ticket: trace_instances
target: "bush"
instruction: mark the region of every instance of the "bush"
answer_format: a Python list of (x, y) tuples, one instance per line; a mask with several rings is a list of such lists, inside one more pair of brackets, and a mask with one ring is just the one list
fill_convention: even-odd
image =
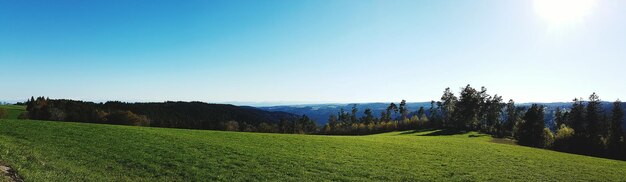
[(257, 130), (256, 127), (252, 125), (247, 123), (243, 123), (243, 127), (242, 131), (247, 132), (255, 132)]
[(277, 125), (269, 124), (264, 122), (262, 123), (258, 126), (258, 130), (259, 132), (272, 133), (277, 133), (278, 131), (278, 127)]
[(561, 125), (561, 127), (557, 130), (554, 143), (554, 149), (560, 151), (570, 151), (572, 142), (575, 132), (572, 128), (568, 127), (565, 125)]
[(552, 147), (554, 143), (555, 137), (551, 130), (548, 128), (544, 128), (543, 135), (543, 139), (544, 139), (543, 143), (543, 147), (546, 148), (550, 148)]
[(0, 119), (4, 119), (8, 118), (8, 111), (4, 108), (0, 108)]
[(229, 121), (224, 124), (226, 126), (224, 126), (226, 131), (239, 131), (239, 123), (236, 121)]
[(129, 111), (115, 111), (108, 115), (106, 120), (110, 122), (112, 124), (129, 125), (138, 126), (149, 126), (150, 121), (149, 121), (147, 117), (142, 115), (137, 115)]

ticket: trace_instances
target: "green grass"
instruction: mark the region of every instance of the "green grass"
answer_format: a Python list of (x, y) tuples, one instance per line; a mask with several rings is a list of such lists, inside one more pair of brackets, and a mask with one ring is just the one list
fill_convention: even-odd
[(248, 181), (469, 181), (626, 181), (626, 162), (556, 152), (552, 151), (491, 142), (490, 136), (473, 133), (457, 135), (425, 136), (434, 132), (396, 132), (366, 136), (322, 136), (246, 133), (155, 128), (56, 122), (13, 120), (0, 120), (0, 160), (12, 166), (27, 181)]
[(25, 106), (7, 105), (0, 105), (0, 108), (3, 108), (7, 110), (8, 112), (8, 119), (17, 119), (17, 118), (20, 114), (26, 110), (26, 108)]

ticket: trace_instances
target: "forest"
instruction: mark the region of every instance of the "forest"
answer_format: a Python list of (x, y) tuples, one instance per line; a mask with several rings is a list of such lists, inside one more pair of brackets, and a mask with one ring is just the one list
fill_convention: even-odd
[(429, 108), (421, 107), (416, 111), (409, 111), (405, 99), (398, 103), (390, 103), (387, 109), (378, 114), (373, 113), (371, 109), (365, 109), (360, 117), (356, 116), (359, 111), (356, 104), (348, 111), (342, 110), (330, 116), (326, 125), (320, 127), (311, 119), (305, 115), (299, 116), (282, 112), (267, 112), (250, 107), (194, 102), (135, 103), (112, 102), (98, 103), (68, 100), (54, 100), (43, 97), (31, 98), (24, 104), (28, 110), (19, 117), (25, 119), (99, 123), (125, 125), (234, 131), (303, 134), (340, 135), (364, 135), (395, 131), (434, 129), (440, 129), (444, 132), (461, 133), (476, 131), (488, 134), (498, 138), (507, 138), (515, 140), (518, 144), (533, 147), (549, 149), (571, 153), (616, 159), (626, 160), (626, 147), (622, 125), (624, 117), (621, 101), (615, 101), (611, 110), (605, 110), (601, 105), (601, 100), (595, 92), (586, 100), (579, 98), (574, 99), (570, 108), (558, 108), (553, 117), (555, 127), (546, 127), (545, 107), (541, 105), (520, 106), (511, 100), (505, 103), (500, 95), (489, 95), (485, 86), (478, 90), (468, 85), (461, 89), (458, 98), (449, 87), (445, 89), (439, 101), (432, 101)]
[(233, 105), (219, 104), (211, 104), (199, 102), (175, 102), (153, 103), (126, 103), (117, 101), (102, 103), (98, 103), (69, 100), (56, 100), (43, 97), (31, 98), (23, 104), (26, 105), (26, 111), (18, 117), (22, 119), (80, 122), (110, 124), (161, 127), (176, 128), (199, 129), (243, 131), (257, 131), (256, 128), (269, 128), (267, 132), (274, 132), (270, 126), (274, 126), (282, 120), (295, 120), (299, 117), (292, 114), (281, 112), (269, 112), (250, 107), (238, 107)]

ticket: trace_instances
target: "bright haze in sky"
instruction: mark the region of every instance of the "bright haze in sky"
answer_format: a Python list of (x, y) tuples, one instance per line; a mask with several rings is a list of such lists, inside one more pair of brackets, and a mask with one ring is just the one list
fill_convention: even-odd
[(362, 0), (207, 1), (99, 0), (82, 1), (78, 0), (32, 1), (0, 0), (0, 100), (24, 100), (32, 95), (86, 100), (159, 101), (170, 100), (220, 102), (318, 103), (323, 102), (385, 102), (405, 99), (411, 102), (438, 100), (446, 86), (458, 92), (460, 87), (470, 84), (476, 88), (486, 86), (491, 94), (498, 94), (518, 102), (563, 102), (597, 92), (602, 100), (626, 99), (625, 69), (626, 65), (626, 0), (536, 0), (532, 1), (472, 0), (423, 1), (409, 0), (374, 1)]

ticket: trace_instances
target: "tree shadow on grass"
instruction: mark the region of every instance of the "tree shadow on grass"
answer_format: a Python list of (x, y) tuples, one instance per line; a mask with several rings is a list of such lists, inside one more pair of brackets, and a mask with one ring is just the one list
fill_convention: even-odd
[[(464, 130), (450, 129), (443, 129), (441, 130), (437, 130), (433, 132), (427, 133), (418, 136), (445, 136), (454, 135), (465, 134), (469, 132)], [(472, 137), (471, 135), (470, 137)]]
[(424, 132), (433, 131), (437, 131), (437, 129), (428, 128), (426, 129), (420, 129), (414, 130), (404, 131), (398, 134), (399, 135), (407, 135), (419, 133)]
[[(429, 128), (427, 129), (422, 129), (406, 131), (400, 133), (397, 135), (408, 135), (417, 134), (419, 134), (414, 136), (441, 136), (454, 135), (465, 134), (469, 132), (464, 130), (450, 129), (437, 129)], [(474, 136), (470, 135), (469, 137), (477, 137), (479, 136)]]

